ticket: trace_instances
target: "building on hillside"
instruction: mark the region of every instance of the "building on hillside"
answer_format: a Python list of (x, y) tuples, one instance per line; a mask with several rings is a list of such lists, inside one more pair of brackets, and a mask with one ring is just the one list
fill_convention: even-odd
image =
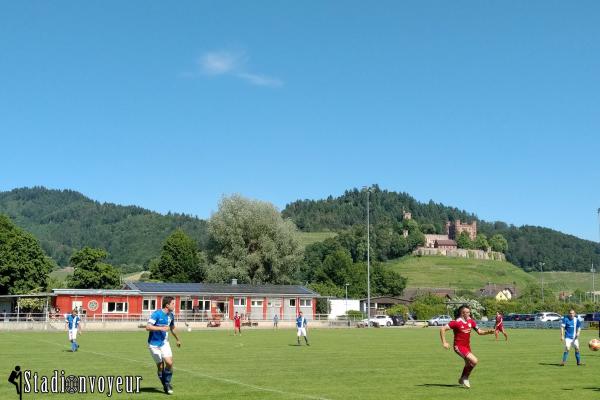
[(449, 235), (433, 234), (425, 234), (425, 243), (424, 247), (430, 248), (434, 248), (435, 246), (435, 242), (439, 240), (450, 240), (448, 236)]
[(477, 229), (476, 220), (469, 224), (467, 223), (461, 223), (460, 219), (453, 222), (449, 221), (446, 222), (446, 232), (449, 239), (455, 240), (459, 237), (462, 232), (468, 232), (470, 240), (475, 240), (477, 235)]
[[(377, 297), (373, 297), (370, 299), (371, 303), (371, 314), (372, 316), (378, 313), (384, 313), (385, 310), (393, 306), (398, 304), (409, 305), (412, 301), (408, 299), (404, 298), (384, 296)], [(360, 310), (366, 313), (367, 311), (367, 299), (360, 299)]]
[(420, 296), (428, 295), (428, 294), (446, 299), (451, 299), (455, 294), (456, 290), (451, 288), (406, 288), (403, 292), (403, 298), (408, 299), (411, 301)]
[(489, 283), (479, 290), (479, 295), (483, 297), (492, 297), (499, 301), (506, 301), (518, 298), (518, 292), (515, 284), (495, 284)]
[(86, 315), (89, 320), (147, 318), (152, 312), (161, 307), (161, 301), (166, 296), (172, 296), (176, 299), (175, 315), (180, 318), (187, 318), (191, 320), (224, 319), (232, 319), (236, 310), (245, 320), (271, 320), (277, 314), (281, 320), (293, 320), (301, 310), (308, 319), (314, 318), (316, 311), (316, 300), (320, 295), (300, 285), (258, 285), (238, 284), (234, 281), (230, 284), (178, 283), (128, 282), (122, 290), (89, 289), (53, 289), (52, 306), (66, 312), (76, 308)]
[(434, 243), (434, 248), (446, 250), (453, 250), (457, 249), (457, 245), (456, 241), (448, 239), (439, 239), (441, 240), (436, 240)]

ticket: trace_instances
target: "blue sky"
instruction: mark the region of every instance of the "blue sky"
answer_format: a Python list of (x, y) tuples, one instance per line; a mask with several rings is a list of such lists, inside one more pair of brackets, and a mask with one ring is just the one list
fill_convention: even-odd
[(600, 2), (518, 1), (493, 2), (479, 1), (416, 1), (200, 2), (154, 3), (130, 1), (76, 2), (3, 2), (0, 6), (0, 191), (35, 185), (78, 190), (95, 200), (137, 205), (161, 212), (176, 211), (208, 218), (222, 196), (234, 193), (272, 202), (281, 208), (299, 198), (317, 199), (340, 194), (346, 189), (376, 183), (389, 190), (406, 191), (422, 201), (432, 200), (471, 211), (484, 219), (545, 226), (592, 240), (598, 241), (596, 210), (600, 207), (600, 41)]

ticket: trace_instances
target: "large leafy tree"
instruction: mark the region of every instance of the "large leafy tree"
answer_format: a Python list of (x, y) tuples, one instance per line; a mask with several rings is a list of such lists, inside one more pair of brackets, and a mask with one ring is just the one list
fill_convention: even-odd
[(37, 241), (33, 236), (14, 225), (8, 217), (0, 214), (0, 295), (13, 294), (22, 294), (37, 290), (44, 290), (47, 286), (49, 274), (55, 265), (50, 258), (45, 255)]
[(73, 275), (68, 278), (68, 287), (76, 288), (110, 289), (119, 287), (120, 283), (120, 276), (118, 271), (112, 265), (102, 262), (109, 256), (105, 249), (101, 249), (86, 247), (76, 252), (71, 256), (70, 263), (74, 270)]
[(205, 267), (206, 261), (204, 255), (199, 252), (197, 243), (190, 237), (181, 230), (177, 230), (168, 237), (163, 245), (158, 263), (153, 264), (151, 270), (151, 275), (153, 279), (174, 282), (200, 282), (204, 280), (206, 274)]
[(240, 282), (253, 283), (274, 283), (281, 284), (290, 283), (294, 281), (303, 257), (303, 251), (297, 236), (297, 228), (291, 220), (284, 220), (278, 210), (271, 203), (250, 200), (237, 195), (221, 199), (219, 209), (211, 218), (208, 225), (209, 237), (209, 263), (208, 280), (214, 282), (226, 282), (232, 278), (237, 278)]
[(490, 246), (494, 252), (495, 251), (505, 253), (508, 249), (508, 244), (506, 239), (500, 234), (495, 234), (490, 238), (489, 242)]

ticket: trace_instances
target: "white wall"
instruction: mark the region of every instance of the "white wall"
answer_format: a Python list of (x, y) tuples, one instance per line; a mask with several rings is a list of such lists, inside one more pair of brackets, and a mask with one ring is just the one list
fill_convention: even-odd
[[(329, 299), (329, 306), (330, 312), (327, 318), (332, 320), (339, 316), (345, 315), (346, 311), (346, 299)], [(360, 311), (360, 300), (347, 299), (347, 310), (349, 311), (351, 310)]]

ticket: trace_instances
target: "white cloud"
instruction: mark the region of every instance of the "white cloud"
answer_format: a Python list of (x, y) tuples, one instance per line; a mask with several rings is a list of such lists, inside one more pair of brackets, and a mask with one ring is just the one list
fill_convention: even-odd
[(261, 86), (278, 87), (282, 87), (283, 83), (280, 79), (267, 76), (263, 75), (248, 73), (237, 73), (236, 76), (247, 81), (248, 82), (254, 85)]
[(247, 58), (245, 53), (238, 53), (227, 51), (206, 52), (200, 59), (199, 64), (203, 74), (215, 76), (220, 75), (229, 75), (235, 77), (253, 85), (269, 87), (280, 87), (284, 85), (281, 79), (261, 74), (250, 72), (246, 69), (246, 62)]

